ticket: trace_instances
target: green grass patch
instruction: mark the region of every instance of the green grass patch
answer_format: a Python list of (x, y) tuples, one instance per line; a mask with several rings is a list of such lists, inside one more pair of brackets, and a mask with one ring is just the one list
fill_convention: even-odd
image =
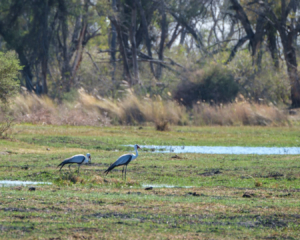
[[(246, 237), (250, 239), (297, 239), (299, 233), (300, 213), (300, 155), (236, 155), (178, 154), (179, 158), (171, 158), (176, 154), (168, 153), (153, 153), (149, 151), (139, 151), (139, 157), (127, 167), (127, 181), (122, 180), (122, 168), (116, 168), (106, 177), (102, 173), (121, 155), (133, 149), (122, 145), (133, 144), (231, 146), (298, 146), (297, 137), (298, 128), (222, 127), (206, 127), (200, 128), (174, 127), (168, 132), (155, 132), (153, 128), (117, 127), (106, 128), (54, 126), (19, 125), (14, 128), (11, 140), (0, 140), (0, 180), (16, 180), (52, 182), (52, 185), (37, 185), (35, 191), (29, 191), (29, 186), (1, 187), (0, 198), (0, 228), (2, 232), (1, 239), (59, 239), (152, 239), (156, 238), (165, 239), (187, 238), (192, 239), (234, 239)], [(77, 175), (77, 166), (64, 167), (60, 173), (57, 166), (62, 160), (75, 154), (91, 152), (92, 164), (82, 165)], [(156, 186), (160, 184), (173, 186), (173, 188), (155, 188), (145, 191), (144, 184)]]

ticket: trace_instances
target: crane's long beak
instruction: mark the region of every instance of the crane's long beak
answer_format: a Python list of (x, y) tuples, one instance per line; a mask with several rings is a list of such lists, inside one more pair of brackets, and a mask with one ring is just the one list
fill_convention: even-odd
[(137, 144), (137, 149), (141, 149), (140, 148)]
[(89, 157), (89, 161), (90, 165), (92, 162), (91, 161), (91, 157)]

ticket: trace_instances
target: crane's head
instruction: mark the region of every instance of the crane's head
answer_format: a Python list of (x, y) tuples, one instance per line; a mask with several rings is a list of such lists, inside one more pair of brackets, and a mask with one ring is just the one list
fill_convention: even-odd
[(89, 163), (91, 163), (91, 157), (90, 153), (87, 153), (87, 158)]
[(134, 147), (135, 149), (139, 149), (140, 148), (139, 145), (135, 144)]

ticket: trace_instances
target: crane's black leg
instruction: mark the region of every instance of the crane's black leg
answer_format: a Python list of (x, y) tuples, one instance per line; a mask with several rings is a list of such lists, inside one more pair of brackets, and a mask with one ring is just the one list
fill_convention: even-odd
[(64, 165), (62, 165), (60, 169), (60, 173), (61, 171), (61, 170)]
[(126, 164), (125, 173), (125, 182), (126, 180), (126, 174), (127, 170), (127, 166)]
[(80, 166), (78, 163), (78, 173), (79, 175), (79, 170)]
[(69, 164), (69, 170), (70, 172), (70, 168), (71, 164)]
[(124, 164), (122, 171), (122, 181), (123, 179), (123, 175), (125, 166)]

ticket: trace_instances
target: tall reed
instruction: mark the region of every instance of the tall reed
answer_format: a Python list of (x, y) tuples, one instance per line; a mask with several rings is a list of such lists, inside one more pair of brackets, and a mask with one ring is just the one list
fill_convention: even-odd
[[(10, 114), (15, 118), (17, 122), (24, 122), (48, 124), (61, 125), (81, 125), (106, 126), (111, 124), (116, 125), (134, 125), (155, 124), (158, 130), (166, 130), (171, 125), (224, 125), (228, 126), (237, 125), (281, 125), (290, 124), (288, 112), (281, 110), (274, 106), (255, 104), (251, 104), (245, 101), (232, 103), (224, 105), (211, 105), (206, 103), (198, 102), (198, 104), (193, 105), (192, 109), (188, 109), (174, 101), (163, 100), (159, 97), (151, 99), (146, 97), (139, 98), (129, 91), (126, 97), (120, 100), (111, 99), (90, 95), (80, 88), (78, 100), (71, 102), (59, 103), (45, 96), (40, 97), (32, 94), (20, 94), (14, 99), (14, 103), (11, 107)], [(293, 115), (293, 120), (298, 119)]]

